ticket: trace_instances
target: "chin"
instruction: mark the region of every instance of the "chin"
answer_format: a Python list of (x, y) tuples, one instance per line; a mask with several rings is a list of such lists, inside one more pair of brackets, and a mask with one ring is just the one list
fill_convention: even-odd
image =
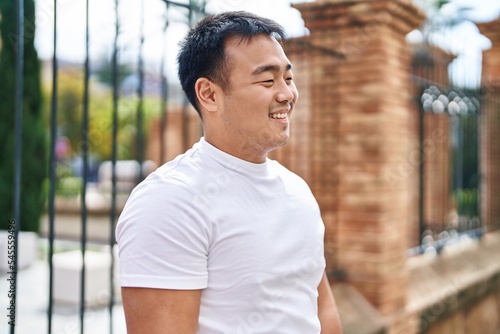
[(261, 149), (269, 152), (280, 147), (285, 145), (289, 140), (290, 135), (288, 129), (279, 132), (273, 131), (269, 129), (262, 129), (258, 135), (254, 137), (255, 141), (256, 147), (260, 147)]
[(289, 139), (290, 138), (288, 134), (285, 136), (284, 136), (280, 139), (275, 142), (275, 148), (278, 148), (283, 146), (288, 143)]

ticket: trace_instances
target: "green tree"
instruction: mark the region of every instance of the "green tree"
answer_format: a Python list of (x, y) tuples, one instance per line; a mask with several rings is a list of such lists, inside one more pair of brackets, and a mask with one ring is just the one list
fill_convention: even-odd
[[(81, 139), (82, 135), (81, 131), (82, 125), (82, 111), (83, 89), (83, 74), (73, 70), (69, 70), (65, 71), (59, 71), (58, 76), (58, 85), (59, 87), (57, 96), (58, 106), (58, 129), (61, 134), (68, 137), (71, 143), (72, 151), (77, 151), (81, 144)], [(49, 93), (51, 95), (51, 88)]]
[(0, 0), (0, 35), (1, 39), (0, 54), (0, 186), (0, 210), (2, 217), (0, 224), (0, 229), (7, 229), (9, 219), (13, 217), (13, 199), (14, 151), (15, 141), (14, 137), (15, 81), (16, 43), (24, 43), (24, 70), (22, 164), (21, 185), (21, 200), (20, 225), (22, 230), (31, 231), (38, 231), (39, 227), (40, 217), (44, 209), (45, 195), (43, 186), (47, 173), (47, 159), (46, 130), (44, 126), (41, 108), (40, 67), (38, 56), (34, 46), (35, 24), (35, 5), (33, 0), (24, 0), (24, 37), (21, 41), (16, 33), (16, 2), (11, 0)]
[[(113, 73), (112, 64), (111, 60), (105, 55), (100, 57), (96, 63), (96, 67), (94, 71), (99, 81), (111, 87), (113, 79), (112, 74)], [(124, 79), (130, 75), (134, 73), (132, 64), (124, 64), (120, 63), (117, 70), (118, 76), (118, 85), (120, 86)]]
[[(58, 118), (57, 123), (59, 136), (64, 136), (69, 139), (71, 146), (71, 153), (73, 157), (81, 154), (82, 140), (82, 110), (83, 88), (83, 73), (71, 68), (60, 68), (58, 75), (59, 88), (57, 93), (58, 107)], [(101, 85), (97, 80), (90, 78), (89, 131), (88, 135), (90, 155), (97, 160), (111, 160), (111, 145), (112, 119), (111, 114), (112, 106), (111, 91), (109, 87)], [(118, 140), (118, 159), (135, 159), (135, 149), (137, 97), (133, 96), (122, 96), (119, 101)], [(157, 113), (159, 101), (156, 97), (145, 96), (144, 101), (144, 129), (146, 138), (150, 127), (152, 117)], [(43, 90), (45, 98), (44, 110), (49, 110), (51, 88), (46, 84)], [(48, 127), (48, 117), (44, 120)]]

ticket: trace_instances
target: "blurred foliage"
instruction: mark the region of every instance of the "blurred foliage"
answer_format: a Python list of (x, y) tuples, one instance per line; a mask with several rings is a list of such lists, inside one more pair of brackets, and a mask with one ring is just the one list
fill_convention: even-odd
[(459, 129), (461, 140), (460, 144), (454, 149), (453, 160), (454, 172), (459, 173), (457, 166), (461, 166), (460, 170), (461, 174), (455, 177), (456, 181), (454, 186), (455, 188), (462, 187), (460, 188), (470, 189), (479, 187), (479, 152), (478, 115), (458, 115), (460, 128)]
[(434, 33), (440, 34), (447, 30), (460, 24), (466, 21), (471, 21), (468, 17), (468, 13), (471, 9), (471, 7), (464, 6), (453, 2), (449, 0), (422, 0), (420, 1), (425, 9), (427, 17), (423, 28), (424, 36), (426, 36), (426, 40), (428, 42), (429, 34)]
[(83, 182), (82, 178), (73, 175), (73, 171), (70, 165), (62, 163), (58, 163), (56, 170), (56, 195), (60, 196), (69, 197), (77, 196), (81, 194)]
[[(107, 56), (103, 56), (97, 63), (99, 63), (93, 71), (99, 81), (109, 86), (112, 86), (113, 80), (113, 73), (111, 60)], [(117, 77), (118, 85), (121, 85), (125, 78), (134, 73), (133, 68), (131, 64), (122, 64), (118, 64)]]
[(457, 206), (458, 215), (462, 215), (470, 217), (479, 217), (479, 211), (478, 204), (479, 206), (479, 201), (478, 188), (474, 189), (459, 189), (455, 191), (453, 195), (453, 199)]
[(11, 0), (0, 0), (0, 31), (1, 35), (0, 54), (0, 161), (0, 209), (4, 218), (0, 221), (0, 229), (8, 229), (9, 218), (13, 218), (13, 190), (15, 134), (15, 89), (16, 79), (15, 66), (17, 56), (16, 52), (18, 43), (24, 43), (24, 74), (22, 122), (21, 184), (20, 223), (21, 230), (38, 232), (39, 228), (40, 217), (44, 209), (45, 193), (43, 186), (47, 173), (47, 133), (41, 109), (42, 99), (40, 84), (40, 66), (37, 53), (34, 46), (35, 26), (35, 4), (33, 0), (24, 1), (24, 37), (21, 41), (16, 32), (16, 2)]
[(70, 176), (68, 177), (64, 177), (59, 180), (56, 189), (56, 195), (66, 197), (74, 197), (80, 195), (82, 190), (83, 181), (81, 177)]
[[(82, 72), (78, 70), (69, 68), (60, 68), (58, 79), (58, 136), (64, 136), (68, 138), (71, 146), (72, 157), (79, 156), (83, 139), (82, 126), (82, 113), (83, 89), (84, 81)], [(89, 131), (88, 136), (89, 154), (99, 161), (111, 159), (112, 141), (112, 94), (109, 87), (91, 78), (90, 87), (89, 114)], [(135, 159), (135, 141), (137, 130), (136, 121), (138, 100), (137, 96), (123, 96), (119, 98), (118, 115), (118, 127), (117, 150), (118, 159)], [(144, 133), (147, 137), (151, 117), (158, 113), (158, 98), (145, 97), (143, 108), (144, 114)], [(51, 87), (49, 83), (44, 86), (45, 101), (50, 101)], [(46, 102), (45, 108), (50, 111), (50, 105)], [(49, 122), (47, 117), (46, 122)]]

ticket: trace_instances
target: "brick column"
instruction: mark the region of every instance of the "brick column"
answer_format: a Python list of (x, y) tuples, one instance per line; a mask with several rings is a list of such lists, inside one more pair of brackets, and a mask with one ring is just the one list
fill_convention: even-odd
[[(428, 110), (423, 114), (424, 124), (423, 151), (424, 155), (424, 218), (424, 222), (427, 227), (438, 233), (445, 227), (451, 209), (449, 197), (451, 192), (450, 157), (450, 146), (449, 115)], [(408, 167), (411, 171), (412, 186), (411, 215), (409, 238), (411, 247), (418, 246), (421, 240), (419, 221), (419, 206), (420, 194), (419, 187), (420, 183), (419, 170), (422, 162), (418, 159), (418, 153), (420, 149), (419, 136), (420, 119), (422, 108), (421, 95), (431, 84), (445, 87), (449, 86), (448, 66), (454, 60), (456, 56), (437, 47), (422, 43), (412, 45), (412, 74), (416, 76), (414, 93), (415, 99), (414, 109), (411, 121), (413, 128), (410, 133), (412, 150), (408, 160)]]
[[(190, 147), (199, 140), (202, 135), (202, 127), (200, 118), (194, 109), (190, 105), (185, 115), (182, 106), (171, 106), (168, 111), (167, 122), (164, 134), (164, 161), (160, 161), (161, 121), (159, 117), (152, 120), (148, 133), (146, 149), (146, 158), (153, 161), (159, 166), (167, 161), (173, 159)], [(184, 147), (184, 136), (187, 136), (187, 147)], [(183, 132), (184, 128), (188, 131)]]
[(478, 24), (481, 33), (490, 39), (493, 47), (483, 53), (482, 83), (485, 93), (485, 98), (483, 101), (481, 111), (481, 150), (480, 154), (481, 178), (481, 212), (483, 224), (499, 227), (500, 223), (500, 137), (499, 133), (500, 129), (500, 19), (486, 23)]
[(284, 46), (287, 54), (293, 65), (293, 70), (299, 92), (299, 97), (297, 105), (294, 108), (291, 125), (291, 135), (288, 143), (284, 146), (270, 153), (270, 157), (279, 161), (288, 168), (301, 176), (311, 185), (312, 181), (310, 177), (311, 172), (309, 160), (313, 139), (312, 140), (313, 133), (311, 127), (311, 117), (313, 108), (311, 104), (314, 99), (312, 98), (313, 90), (311, 84), (311, 67), (314, 63), (315, 53), (308, 50), (302, 45), (303, 39), (295, 39), (297, 40), (287, 42)]
[[(449, 116), (444, 114), (437, 114), (429, 111), (424, 114), (424, 173), (424, 222), (427, 227), (437, 233), (446, 227), (448, 217), (451, 207), (449, 197), (451, 192), (450, 153)], [(419, 235), (419, 240), (423, 237)]]
[[(306, 86), (302, 84), (299, 75), (295, 76), (303, 99), (304, 95), (310, 100), (302, 103), (310, 109), (295, 111), (307, 113), (310, 131), (309, 148), (306, 156), (309, 166), (306, 176), (320, 204), (326, 226), (327, 269), (333, 278), (343, 279), (353, 285), (385, 315), (404, 309), (406, 295), (407, 275), (405, 268), (405, 252), (408, 246), (407, 227), (409, 219), (409, 195), (410, 181), (408, 177), (394, 182), (387, 175), (397, 172), (409, 152), (409, 137), (412, 100), (409, 73), (410, 57), (405, 35), (420, 24), (423, 16), (409, 1), (385, 0), (342, 0), (300, 4), (294, 6), (301, 12), (311, 36), (299, 41), (310, 54)], [(343, 53), (346, 59), (338, 60), (336, 53)]]

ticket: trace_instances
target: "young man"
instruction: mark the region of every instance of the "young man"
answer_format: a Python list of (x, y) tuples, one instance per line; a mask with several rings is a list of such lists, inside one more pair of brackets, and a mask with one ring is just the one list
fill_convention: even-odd
[(286, 143), (289, 137), (290, 118), (299, 94), (293, 81), (292, 67), (280, 44), (285, 35), (282, 27), (273, 21), (244, 12), (230, 12), (205, 18), (185, 37), (178, 58), (180, 82), (188, 98), (203, 119), (204, 136), (194, 147), (148, 176), (133, 192), (119, 220), (116, 233), (120, 251), (122, 297), (129, 334), (183, 333), (267, 333), (305, 334), (341, 333), (338, 313), (325, 273), (323, 246), (324, 227), (318, 206), (309, 188), (302, 179), (267, 157), (269, 152)]

